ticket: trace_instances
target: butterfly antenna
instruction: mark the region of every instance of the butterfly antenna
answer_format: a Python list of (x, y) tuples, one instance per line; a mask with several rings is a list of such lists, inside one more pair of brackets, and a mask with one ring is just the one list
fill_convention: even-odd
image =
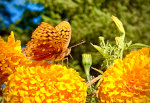
[(69, 56), (73, 59), (74, 59), (70, 53)]
[(83, 40), (81, 41), (78, 43), (77, 43), (74, 45), (68, 48), (70, 48), (70, 49), (77, 46), (82, 44), (86, 42)]

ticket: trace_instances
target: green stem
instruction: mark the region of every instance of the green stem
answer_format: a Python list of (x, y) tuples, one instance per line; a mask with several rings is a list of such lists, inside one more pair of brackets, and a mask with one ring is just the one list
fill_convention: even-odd
[(122, 43), (120, 55), (120, 59), (123, 59), (124, 45), (125, 43), (124, 44), (125, 34), (125, 32), (122, 36)]

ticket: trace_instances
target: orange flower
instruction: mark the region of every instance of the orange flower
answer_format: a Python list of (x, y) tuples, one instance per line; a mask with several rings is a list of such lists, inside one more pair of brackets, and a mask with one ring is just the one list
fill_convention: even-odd
[(17, 67), (19, 65), (30, 64), (31, 62), (24, 56), (25, 55), (21, 53), (21, 44), (19, 40), (18, 39), (15, 43), (14, 35), (12, 31), (11, 34), (8, 38), (8, 41), (6, 42), (5, 43), (1, 37), (0, 38), (0, 85), (6, 80), (9, 75), (15, 72), (15, 67)]
[(67, 68), (60, 65), (44, 66), (37, 65), (32, 67), (20, 66), (16, 67), (16, 71), (15, 73), (10, 75), (7, 82), (5, 82), (5, 87), (3, 91), (3, 98), (5, 102), (6, 103), (85, 103), (86, 97), (87, 93), (86, 95), (87, 86), (84, 82), (84, 80), (79, 76), (77, 72), (70, 68), (71, 69), (67, 69)]
[(116, 60), (114, 65), (107, 69), (103, 75), (103, 80), (101, 83), (99, 87), (98, 94), (99, 100), (100, 98), (100, 103), (149, 103), (150, 101), (150, 48), (144, 48), (137, 51), (133, 51), (128, 55), (127, 55), (125, 59), (121, 60), (120, 59)]

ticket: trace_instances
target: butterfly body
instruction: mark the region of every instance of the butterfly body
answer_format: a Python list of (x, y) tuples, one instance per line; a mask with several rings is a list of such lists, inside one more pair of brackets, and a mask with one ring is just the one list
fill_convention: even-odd
[(50, 59), (55, 61), (59, 60), (63, 60), (65, 57), (65, 56), (69, 55), (70, 51), (72, 50), (68, 48), (68, 47), (71, 37), (71, 27), (69, 23), (65, 21), (64, 21), (55, 27), (55, 28), (50, 25), (50, 24), (43, 22), (37, 28), (32, 34), (32, 40), (27, 43), (26, 48), (24, 48), (22, 52), (24, 52), (28, 58), (29, 56), (31, 60), (41, 61), (42, 60), (50, 60)]

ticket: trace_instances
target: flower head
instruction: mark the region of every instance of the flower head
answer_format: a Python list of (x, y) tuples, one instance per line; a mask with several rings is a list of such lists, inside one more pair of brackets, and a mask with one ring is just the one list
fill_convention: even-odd
[(84, 82), (84, 79), (83, 79), (79, 76), (77, 72), (70, 68), (71, 69), (67, 69), (67, 68), (60, 65), (42, 66), (39, 65), (31, 67), (27, 66), (20, 66), (16, 67), (16, 71), (15, 73), (10, 75), (7, 82), (5, 82), (5, 86), (6, 85), (3, 91), (3, 98), (6, 103), (15, 103), (13, 102), (20, 103), (85, 103), (86, 97), (87, 93), (86, 95), (87, 86)]
[(144, 48), (137, 51), (133, 51), (129, 54), (127, 55), (125, 59), (122, 60), (120, 59), (115, 60), (115, 64), (113, 65), (109, 68), (106, 71), (103, 75), (103, 80), (100, 85), (99, 88), (98, 93), (101, 103), (111, 102), (112, 103), (146, 103), (150, 102), (150, 48)]
[(14, 35), (12, 31), (11, 34), (8, 38), (8, 41), (7, 42), (3, 41), (3, 40), (0, 36), (0, 85), (6, 80), (9, 75), (15, 72), (15, 67), (17, 67), (19, 65), (30, 64), (31, 62), (24, 56), (25, 55), (21, 53), (21, 44), (19, 40), (18, 39), (15, 43)]

